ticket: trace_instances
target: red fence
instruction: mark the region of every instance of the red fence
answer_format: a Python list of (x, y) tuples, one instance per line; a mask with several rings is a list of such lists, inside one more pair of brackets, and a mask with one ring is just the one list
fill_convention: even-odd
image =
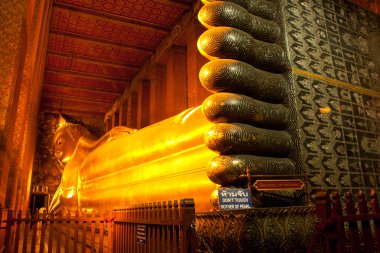
[[(322, 244), (323, 252), (330, 253), (328, 252), (340, 253), (351, 252), (353, 253), (364, 252), (368, 253), (380, 251), (380, 210), (378, 196), (376, 190), (371, 190), (370, 197), (370, 204), (367, 203), (365, 194), (361, 191), (357, 194), (358, 202), (354, 202), (352, 193), (347, 192), (342, 200), (338, 193), (334, 192), (330, 195), (325, 191), (318, 192), (316, 196), (316, 215), (317, 219), (314, 236), (309, 247), (308, 252), (314, 252), (319, 246), (316, 245), (318, 241)], [(343, 206), (341, 202), (345, 202)]]
[(138, 205), (132, 207), (127, 209), (116, 210), (114, 224), (114, 237), (113, 252), (120, 253), (164, 252), (171, 253), (194, 253), (196, 249), (195, 231), (193, 226), (195, 217), (194, 201), (191, 199), (185, 199), (180, 201), (180, 206), (177, 201), (172, 202), (168, 202)]
[(5, 252), (54, 252), (84, 252), (112, 252), (112, 240), (105, 240), (105, 235), (111, 238), (112, 234), (112, 223), (108, 223), (108, 229), (104, 227), (107, 221), (107, 217), (103, 214), (95, 218), (95, 212), (89, 217), (85, 211), (81, 216), (77, 210), (74, 214), (68, 211), (63, 215), (61, 214), (55, 215), (50, 214), (49, 217), (46, 212), (40, 215), (36, 212), (33, 218), (28, 211), (24, 216), (20, 210), (15, 217), (12, 211), (8, 210), (7, 219), (2, 221), (3, 224), (6, 223), (6, 233), (4, 242), (5, 248)]
[(20, 211), (15, 215), (11, 210), (0, 208), (0, 236), (0, 252), (29, 252), (59, 252), (123, 252), (139, 253), (145, 252), (192, 253), (196, 252), (195, 230), (193, 226), (195, 217), (194, 201), (190, 199), (182, 199), (178, 205), (178, 201), (161, 202), (137, 205), (121, 210), (115, 210), (110, 217), (103, 214), (97, 215), (93, 212), (88, 216), (86, 212), (81, 214), (77, 210), (74, 214), (69, 211), (63, 214), (53, 215), (45, 213), (31, 217), (29, 212), (24, 214)]

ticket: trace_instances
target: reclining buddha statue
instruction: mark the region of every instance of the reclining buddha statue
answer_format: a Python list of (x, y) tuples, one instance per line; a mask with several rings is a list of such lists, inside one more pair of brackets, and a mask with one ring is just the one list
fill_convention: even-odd
[(291, 97), (292, 91), (289, 82), (290, 69), (286, 53), (282, 45), (283, 38), (281, 30), (272, 13), (265, 5), (247, 4), (250, 2), (267, 3), (267, 1), (244, 1), (236, 0), (231, 2), (207, 1), (199, 13), (199, 21), (209, 29), (198, 39), (198, 50), (210, 60), (200, 71), (199, 75), (203, 86), (214, 94), (205, 99), (202, 105), (187, 110), (178, 115), (136, 131), (128, 128), (118, 127), (111, 130), (97, 141), (83, 131), (81, 137), (75, 140), (69, 133), (74, 127), (62, 127), (57, 130), (55, 141), (56, 153), (61, 162), (66, 162), (60, 185), (55, 194), (50, 207), (51, 212), (62, 206), (69, 208), (101, 209), (123, 207), (135, 203), (143, 203), (171, 199), (194, 198), (196, 211), (208, 211), (213, 208), (210, 197), (218, 187), (238, 187), (251, 189), (255, 206), (276, 206), (301, 204), (304, 200), (304, 190), (288, 190), (258, 191), (250, 187), (258, 176), (270, 179), (275, 177), (302, 178), (299, 163), (298, 137), (295, 127), (295, 107)]

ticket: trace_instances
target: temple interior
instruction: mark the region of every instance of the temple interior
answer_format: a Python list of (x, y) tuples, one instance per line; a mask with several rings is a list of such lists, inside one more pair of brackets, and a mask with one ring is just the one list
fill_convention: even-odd
[[(214, 1), (178, 0), (10, 0), (0, 2), (0, 94), (0, 205), (15, 210), (48, 208), (61, 182), (66, 163), (57, 161), (55, 144), (57, 130), (63, 124), (75, 124), (87, 129), (92, 142), (84, 140), (83, 153), (76, 149), (76, 158), (89, 154), (100, 164), (101, 157), (111, 157), (99, 166), (106, 172), (97, 172), (96, 162), (86, 160), (78, 175), (82, 184), (77, 186), (79, 206), (101, 207), (110, 203), (109, 209), (146, 199), (130, 194), (135, 190), (154, 198), (175, 195), (169, 185), (178, 183), (186, 192), (204, 211), (214, 188), (246, 183), (235, 178), (227, 182), (226, 175), (215, 176), (217, 168), (207, 175), (212, 181), (206, 183), (203, 159), (208, 161), (219, 152), (221, 158), (243, 155), (257, 155), (270, 160), (255, 158), (255, 172), (264, 179), (285, 178), (302, 183), (303, 201), (285, 201), (290, 195), (296, 198), (298, 193), (281, 193), (282, 198), (269, 201), (280, 201), (282, 206), (314, 203), (316, 193), (319, 189), (356, 192), (360, 190), (368, 193), (372, 189), (380, 189), (380, 1), (350, 0), (259, 0), (263, 7), (260, 13), (248, 13), (240, 24), (245, 33), (260, 34), (256, 39), (241, 39), (247, 46), (241, 57), (238, 53), (220, 53), (212, 48), (219, 35), (207, 33), (220, 21), (223, 27), (235, 26), (212, 18), (208, 21), (209, 9), (199, 12), (206, 3), (211, 5)], [(256, 99), (252, 103), (263, 109), (264, 119), (247, 115), (253, 118), (243, 130), (250, 139), (256, 129), (264, 129), (265, 140), (255, 148), (241, 141), (228, 151), (227, 144), (216, 144), (209, 130), (205, 147), (197, 132), (212, 123), (190, 110), (202, 105), (202, 111), (208, 119), (207, 108), (213, 103), (224, 104), (223, 92)], [(218, 58), (225, 65), (231, 59), (244, 63), (244, 71), (252, 66), (258, 69), (246, 80), (270, 80), (254, 91), (207, 88), (208, 74), (215, 67), (202, 67)], [(125, 163), (139, 171), (145, 171), (166, 179), (156, 184), (144, 175), (135, 174), (163, 193), (156, 195), (144, 191), (145, 185), (121, 189), (128, 193), (119, 195), (126, 201), (115, 201), (118, 190), (108, 191), (118, 179), (127, 177), (124, 162), (119, 167), (119, 156), (126, 158)], [(164, 166), (174, 174), (196, 168), (196, 173), (170, 179), (160, 168)], [(214, 116), (212, 124), (233, 124), (238, 116)], [(277, 46), (252, 61), (249, 54), (254, 54), (256, 42), (258, 51), (268, 44)], [(235, 5), (241, 4), (249, 12), (256, 1), (230, 0)], [(165, 136), (177, 136), (174, 153), (164, 153), (173, 146)], [(91, 146), (107, 145), (96, 153), (89, 151)], [(257, 24), (245, 18), (262, 14)], [(278, 13), (273, 15), (264, 7), (273, 5)], [(185, 127), (177, 132), (175, 125), (179, 119)], [(253, 26), (263, 22), (263, 31)], [(231, 33), (229, 38), (233, 41), (239, 36)], [(280, 77), (283, 86), (274, 84)], [(188, 116), (190, 128), (183, 123)], [(276, 56), (277, 48), (284, 50)], [(98, 196), (90, 200), (94, 191)], [(157, 166), (151, 162), (160, 159)], [(110, 179), (100, 181), (108, 174)], [(112, 171), (118, 166), (121, 172)]]

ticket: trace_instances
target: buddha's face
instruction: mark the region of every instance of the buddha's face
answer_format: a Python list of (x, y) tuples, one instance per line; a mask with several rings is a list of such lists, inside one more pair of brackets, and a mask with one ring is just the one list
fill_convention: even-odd
[(54, 155), (58, 161), (60, 161), (62, 164), (66, 164), (71, 158), (76, 147), (77, 142), (68, 132), (63, 130), (57, 133), (54, 139)]

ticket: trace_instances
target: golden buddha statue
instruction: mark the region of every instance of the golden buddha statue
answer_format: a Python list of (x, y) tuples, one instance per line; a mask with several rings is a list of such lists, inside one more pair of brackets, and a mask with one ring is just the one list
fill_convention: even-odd
[(137, 131), (121, 127), (114, 128), (97, 141), (84, 134), (72, 148), (75, 141), (66, 140), (72, 135), (57, 132), (55, 140), (57, 156), (66, 163), (61, 182), (50, 206), (50, 212), (62, 205), (72, 209), (81, 208), (110, 209), (127, 206), (131, 204), (187, 198), (194, 198), (196, 211), (208, 211), (213, 208), (210, 197), (217, 187), (236, 187), (252, 189), (255, 205), (271, 206), (303, 204), (303, 190), (285, 190), (257, 191), (251, 187), (257, 177), (269, 179), (274, 178), (302, 178), (295, 111), (294, 99), (290, 82), (290, 67), (286, 53), (281, 43), (281, 29), (276, 22), (269, 20), (267, 16), (256, 17), (256, 5), (246, 5), (246, 1), (235, 0), (231, 2), (209, 1), (200, 11), (198, 19), (209, 29), (198, 40), (199, 51), (211, 61), (202, 67), (199, 75), (203, 86), (214, 93), (198, 107), (186, 110), (180, 114)]
[[(208, 149), (203, 142), (203, 134), (211, 124), (203, 115), (199, 107), (185, 111), (181, 114), (145, 128), (138, 131), (125, 127), (115, 127), (97, 141), (85, 134), (74, 141), (74, 131), (81, 132), (75, 129), (82, 127), (78, 125), (58, 129), (55, 138), (55, 150), (62, 162), (66, 163), (60, 184), (52, 200), (49, 211), (57, 210), (61, 205), (71, 209), (81, 208), (92, 209), (92, 208), (101, 209), (114, 208), (118, 206), (126, 206), (132, 203), (152, 201), (159, 199), (191, 197), (198, 195), (205, 196), (202, 191), (212, 191), (216, 188), (215, 184), (208, 179), (205, 170), (207, 163), (216, 153)], [(209, 196), (207, 200), (196, 204), (208, 206)]]
[[(208, 119), (203, 111), (213, 107), (213, 102), (207, 99), (202, 106), (187, 110), (180, 114), (137, 131), (124, 127), (115, 127), (98, 140), (94, 140), (91, 136), (85, 134), (78, 138), (72, 132), (78, 131), (74, 124), (57, 130), (55, 141), (55, 152), (62, 162), (66, 163), (60, 184), (52, 200), (49, 211), (57, 210), (61, 205), (71, 209), (110, 209), (127, 206), (133, 203), (150, 202), (167, 199), (194, 198), (197, 211), (208, 211), (212, 209), (214, 204), (210, 202), (210, 195), (218, 188), (218, 184), (225, 185), (240, 185), (246, 182), (244, 178), (246, 168), (251, 168), (252, 174), (285, 173), (294, 169), (292, 162), (286, 158), (272, 158), (268, 160), (262, 157), (246, 155), (227, 155), (235, 149), (242, 150), (241, 143), (248, 150), (257, 150), (263, 154), (271, 152), (280, 156), (289, 152), (288, 148), (277, 148), (280, 146), (291, 147), (292, 143), (287, 133), (283, 131), (267, 130), (262, 130), (244, 125), (230, 125), (226, 123), (215, 124)], [(244, 105), (235, 101), (232, 93), (224, 100), (227, 107), (234, 104)], [(268, 116), (262, 116), (259, 121), (262, 125), (268, 120)], [(277, 138), (269, 139), (264, 135), (272, 134)], [(224, 152), (224, 156), (217, 155)]]
[(135, 130), (125, 127), (115, 127), (101, 138), (97, 140), (85, 127), (79, 124), (69, 123), (65, 122), (61, 116), (60, 119), (60, 124), (54, 136), (53, 141), (54, 147), (53, 151), (56, 159), (64, 168), (61, 178), (61, 181), (51, 202), (49, 210), (55, 210), (62, 206), (74, 208), (78, 208), (77, 190), (78, 174), (78, 170), (83, 159), (92, 151), (98, 147), (98, 146), (119, 136), (126, 135)]
[(78, 124), (68, 123), (64, 122), (63, 118), (60, 116), (60, 124), (54, 136), (53, 141), (54, 150), (53, 150), (55, 158), (61, 165), (65, 166), (67, 162), (71, 159), (71, 155), (73, 154), (75, 149), (78, 142), (81, 137), (86, 138), (91, 138), (90, 132), (84, 127)]

